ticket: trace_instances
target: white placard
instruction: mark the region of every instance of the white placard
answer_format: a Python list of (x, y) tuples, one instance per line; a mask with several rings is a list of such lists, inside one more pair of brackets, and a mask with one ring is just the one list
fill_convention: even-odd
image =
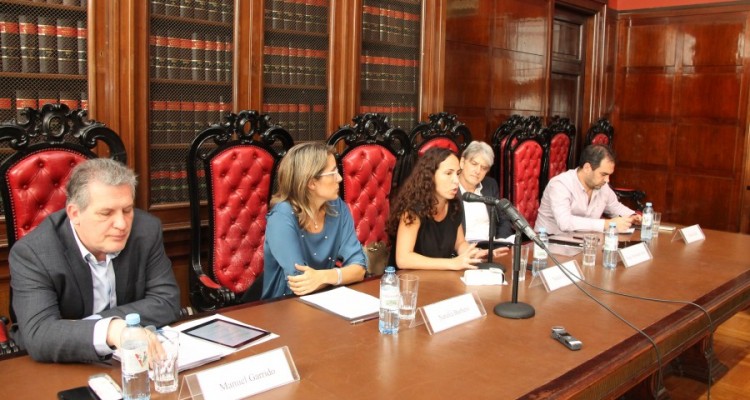
[(286, 346), (270, 351), (194, 374), (197, 380), (204, 399), (209, 400), (241, 399), (299, 380), (299, 376)]
[(624, 248), (619, 250), (620, 259), (622, 260), (625, 267), (628, 268), (652, 259), (652, 255), (649, 250), (647, 245), (643, 241), (641, 243)]
[[(539, 271), (539, 275), (541, 278), (547, 291), (550, 292), (573, 283), (560, 268), (556, 266), (552, 266)], [(583, 276), (575, 259), (564, 263), (560, 266), (566, 270), (573, 280), (578, 281)]]
[(475, 293), (467, 293), (428, 305), (420, 308), (426, 322), (429, 333), (433, 334), (464, 323), (477, 319), (486, 314), (481, 302)]
[(691, 226), (685, 228), (679, 229), (680, 234), (687, 245), (688, 244), (705, 239), (705, 236), (698, 224), (695, 225)]

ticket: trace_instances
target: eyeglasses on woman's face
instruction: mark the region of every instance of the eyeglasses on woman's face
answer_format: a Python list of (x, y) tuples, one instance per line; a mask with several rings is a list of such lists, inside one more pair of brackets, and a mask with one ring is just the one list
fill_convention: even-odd
[(334, 170), (334, 171), (325, 172), (317, 175), (318, 178), (322, 178), (326, 176), (334, 176), (334, 178), (338, 178), (341, 177), (341, 176), (338, 170)]

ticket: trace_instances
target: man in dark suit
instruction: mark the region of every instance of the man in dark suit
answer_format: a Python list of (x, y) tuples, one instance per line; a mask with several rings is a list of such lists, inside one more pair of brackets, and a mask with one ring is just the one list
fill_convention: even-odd
[(9, 259), (14, 309), (18, 330), (13, 336), (34, 360), (48, 362), (93, 362), (105, 359), (120, 345), (120, 334), (125, 324), (123, 318), (130, 313), (140, 313), (141, 324), (161, 326), (173, 322), (179, 316), (179, 291), (170, 262), (164, 250), (161, 225), (158, 219), (134, 207), (136, 178), (132, 170), (116, 161), (104, 157), (83, 162), (74, 169), (68, 182), (66, 208), (49, 216), (35, 229), (16, 243), (11, 250)]
[[(491, 147), (486, 143), (479, 141), (472, 141), (463, 152), (460, 162), (461, 172), (459, 176), (459, 187), (462, 194), (466, 192), (493, 198), (499, 198), (499, 188), (497, 183), (493, 178), (486, 176), (494, 161), (494, 154)], [(473, 203), (463, 202), (463, 225), (466, 241), (488, 241), (490, 206), (482, 203)], [(495, 238), (506, 238), (514, 233), (510, 220), (499, 211), (496, 215), (498, 219), (496, 223)], [(508, 247), (499, 247), (494, 250), (493, 257), (498, 257), (508, 253)]]

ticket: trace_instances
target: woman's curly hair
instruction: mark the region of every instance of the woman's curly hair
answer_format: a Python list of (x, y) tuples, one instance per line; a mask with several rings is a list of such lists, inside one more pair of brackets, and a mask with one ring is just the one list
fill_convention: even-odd
[[(402, 215), (407, 225), (412, 224), (416, 218), (431, 218), (437, 211), (436, 187), (434, 178), (440, 164), (449, 157), (455, 155), (451, 150), (442, 148), (432, 148), (419, 158), (413, 170), (401, 189), (391, 209), (387, 226), (388, 235), (395, 238)], [(459, 199), (455, 198), (449, 201), (450, 207), (454, 212), (459, 210)]]

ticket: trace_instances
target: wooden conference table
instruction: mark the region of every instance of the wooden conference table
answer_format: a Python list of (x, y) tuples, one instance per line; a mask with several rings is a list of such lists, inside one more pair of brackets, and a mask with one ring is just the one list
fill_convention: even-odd
[[(376, 320), (353, 326), (341, 318), (292, 299), (222, 310), (223, 314), (277, 333), (281, 337), (239, 352), (201, 368), (208, 368), (288, 345), (302, 380), (255, 396), (259, 399), (277, 399), (492, 398), (615, 398), (653, 375), (657, 368), (655, 350), (647, 340), (599, 306), (573, 285), (548, 293), (543, 286), (528, 287), (529, 277), (519, 291), (519, 299), (534, 306), (537, 315), (530, 319), (514, 320), (497, 317), (491, 312), (497, 303), (510, 300), (511, 286), (466, 286), (459, 280), (460, 272), (420, 271), (418, 307), (471, 291), (479, 293), (488, 316), (430, 336), (424, 325), (400, 331), (396, 337), (379, 335)], [(587, 280), (605, 288), (648, 297), (693, 301), (708, 309), (716, 326), (750, 304), (750, 236), (706, 230), (706, 240), (688, 245), (681, 241), (671, 241), (672, 235), (662, 233), (653, 243), (654, 260), (626, 269), (620, 263), (614, 272), (601, 268), (601, 251), (597, 257), (597, 267), (584, 270)], [(649, 302), (610, 294), (589, 288), (592, 294), (654, 338), (660, 348), (663, 365), (695, 345), (699, 346), (707, 331), (707, 317), (692, 305)], [(105, 365), (61, 365), (37, 363), (26, 356), (0, 362), (0, 389), (3, 399), (54, 398), (59, 390), (85, 385), (88, 375), (104, 371), (120, 382), (119, 364)], [(551, 326), (562, 325), (584, 343), (581, 351), (570, 351), (549, 336)], [(378, 296), (379, 282), (374, 279), (351, 287)], [(176, 394), (168, 396), (152, 393), (154, 399), (177, 398)]]

